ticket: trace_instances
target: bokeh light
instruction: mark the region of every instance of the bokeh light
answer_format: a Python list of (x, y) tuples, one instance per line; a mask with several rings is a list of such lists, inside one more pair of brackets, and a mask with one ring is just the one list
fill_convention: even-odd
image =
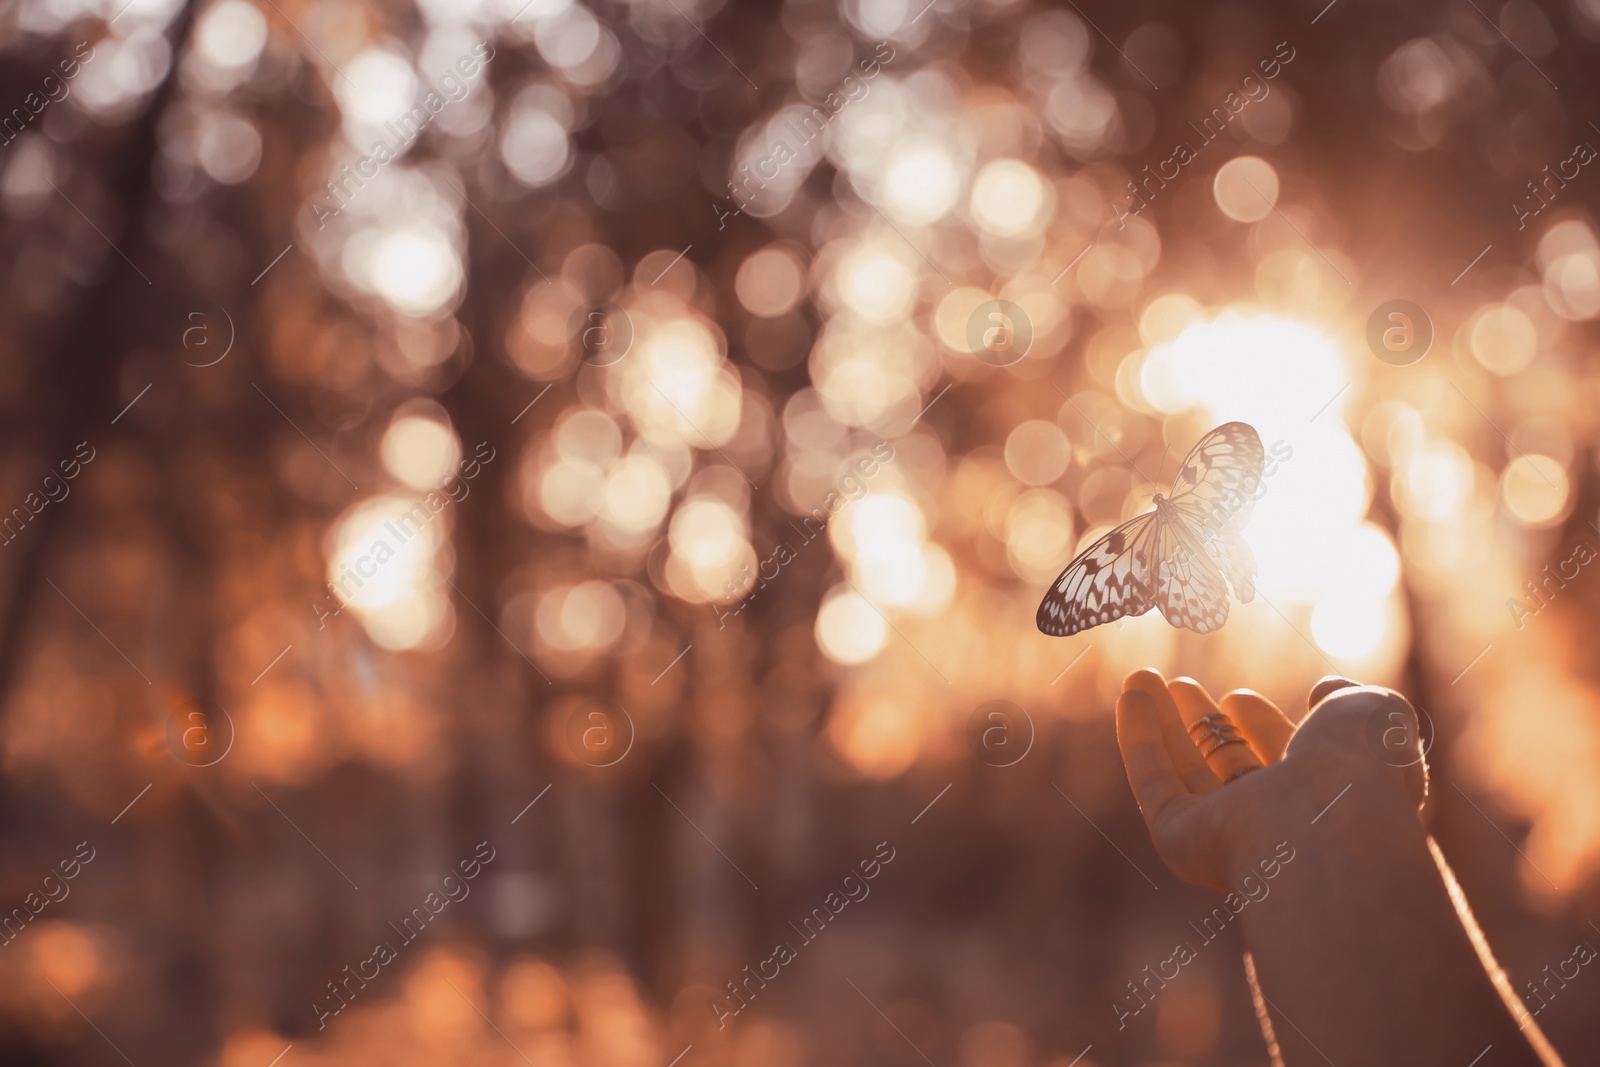
[(1256, 222), (1270, 214), (1276, 204), (1279, 191), (1279, 182), (1276, 170), (1266, 161), (1256, 156), (1240, 156), (1228, 162), (1218, 170), (1213, 182), (1213, 191), (1217, 205), (1229, 218), (1242, 222)]
[(889, 627), (882, 615), (861, 595), (847, 589), (836, 588), (826, 596), (818, 609), (815, 627), (819, 648), (832, 660), (847, 665), (863, 663), (873, 658), (884, 648), (889, 638)]
[[(0, 1060), (87, 1063), (104, 1037), (131, 1063), (795, 1067), (884, 1062), (996, 1067), (1247, 1062), (1261, 1055), (1252, 990), (1203, 960), (1124, 1029), (1100, 997), (1172, 950), (1155, 936), (1196, 914), (1161, 879), (1119, 761), (1114, 710), (1126, 673), (1145, 667), (1266, 694), (1300, 722), (1309, 685), (1328, 672), (1404, 690), (1433, 730), (1430, 833), (1454, 865), (1516, 989), (1581, 937), (1600, 864), (1600, 714), (1588, 646), (1600, 600), (1595, 340), (1600, 268), (1587, 126), (1600, 0), (1395, 15), (1372, 5), (1131, 8), (877, 0), (747, 6), (719, 0), (420, 0), (415, 4), (32, 0), (0, 12), (12, 97), (0, 103), (0, 206), (8, 342), (0, 359), (6, 639), (0, 645), (9, 810), (0, 874), (16, 924), (45, 872), (86, 838), (100, 853), (0, 959)], [(1234, 419), (1259, 432), (1266, 462), (1241, 535), (1255, 563), (1255, 594), (1206, 635), (1172, 627), (1157, 609), (1058, 639), (1034, 625), (1039, 601), (1075, 555), (1170, 494), (1195, 441)], [(899, 853), (823, 943), (770, 977), (770, 943), (882, 842)], [(1600, 1025), (1565, 995), (1539, 1018), (1561, 1048), (1592, 1048)], [(440, 917), (373, 976), (365, 960), (417, 908)], [(1373, 344), (1399, 300), (1427, 351)], [(732, 988), (758, 1001), (719, 1019)]]

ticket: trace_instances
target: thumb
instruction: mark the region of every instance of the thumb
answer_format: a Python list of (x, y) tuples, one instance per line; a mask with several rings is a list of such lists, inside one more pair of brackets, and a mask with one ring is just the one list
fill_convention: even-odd
[(1377, 686), (1362, 686), (1341, 678), (1324, 678), (1311, 693), (1312, 710), (1299, 726), (1288, 747), (1285, 757), (1347, 763), (1353, 773), (1370, 773), (1377, 763), (1399, 777), (1414, 804), (1420, 808), (1426, 799), (1428, 779), (1418, 715), (1409, 700), (1394, 690)]

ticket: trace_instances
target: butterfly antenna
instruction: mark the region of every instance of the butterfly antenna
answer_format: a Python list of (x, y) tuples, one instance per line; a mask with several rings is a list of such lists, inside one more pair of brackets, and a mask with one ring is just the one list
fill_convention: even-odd
[(1157, 469), (1156, 478), (1158, 482), (1161, 476), (1162, 470), (1164, 467), (1165, 458), (1170, 451), (1170, 442), (1164, 450), (1162, 457)]

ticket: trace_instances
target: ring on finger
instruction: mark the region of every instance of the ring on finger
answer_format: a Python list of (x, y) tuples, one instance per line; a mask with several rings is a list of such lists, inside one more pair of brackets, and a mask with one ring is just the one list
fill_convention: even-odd
[(1246, 740), (1226, 714), (1219, 711), (1202, 716), (1188, 727), (1191, 737), (1203, 756), (1208, 758), (1224, 747), (1234, 744), (1247, 744)]

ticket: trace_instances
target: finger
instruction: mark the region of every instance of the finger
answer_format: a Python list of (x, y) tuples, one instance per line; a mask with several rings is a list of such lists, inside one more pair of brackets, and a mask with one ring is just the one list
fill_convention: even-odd
[(1155, 670), (1145, 669), (1130, 674), (1124, 684), (1124, 692), (1139, 690), (1148, 695), (1155, 707), (1162, 738), (1177, 774), (1189, 791), (1202, 794), (1212, 792), (1220, 783), (1190, 739), (1173, 698), (1163, 677)]
[(1238, 728), (1238, 724), (1225, 714), (1202, 686), (1193, 679), (1181, 678), (1173, 681), (1169, 687), (1191, 740), (1219, 781), (1226, 782), (1248, 769), (1258, 769), (1264, 764)]
[(1353, 687), (1358, 687), (1360, 683), (1339, 675), (1330, 675), (1324, 677), (1315, 684), (1308, 694), (1307, 705), (1308, 710), (1313, 708), (1329, 695), (1341, 689)]
[(1364, 742), (1370, 752), (1382, 762), (1400, 771), (1413, 801), (1421, 808), (1427, 797), (1429, 780), (1427, 755), (1416, 707), (1401, 693), (1383, 687), (1357, 686), (1337, 689), (1319, 704), (1307, 721), (1317, 727), (1316, 736), (1319, 741), (1351, 746)]
[(1118, 698), (1116, 712), (1117, 737), (1129, 782), (1152, 834), (1158, 819), (1173, 803), (1190, 794), (1181, 779), (1166, 746), (1156, 704), (1148, 693), (1141, 689), (1129, 689)]
[(1223, 711), (1237, 724), (1257, 756), (1266, 764), (1277, 762), (1282, 756), (1295, 727), (1274, 703), (1252, 690), (1242, 689), (1227, 693), (1220, 703)]

